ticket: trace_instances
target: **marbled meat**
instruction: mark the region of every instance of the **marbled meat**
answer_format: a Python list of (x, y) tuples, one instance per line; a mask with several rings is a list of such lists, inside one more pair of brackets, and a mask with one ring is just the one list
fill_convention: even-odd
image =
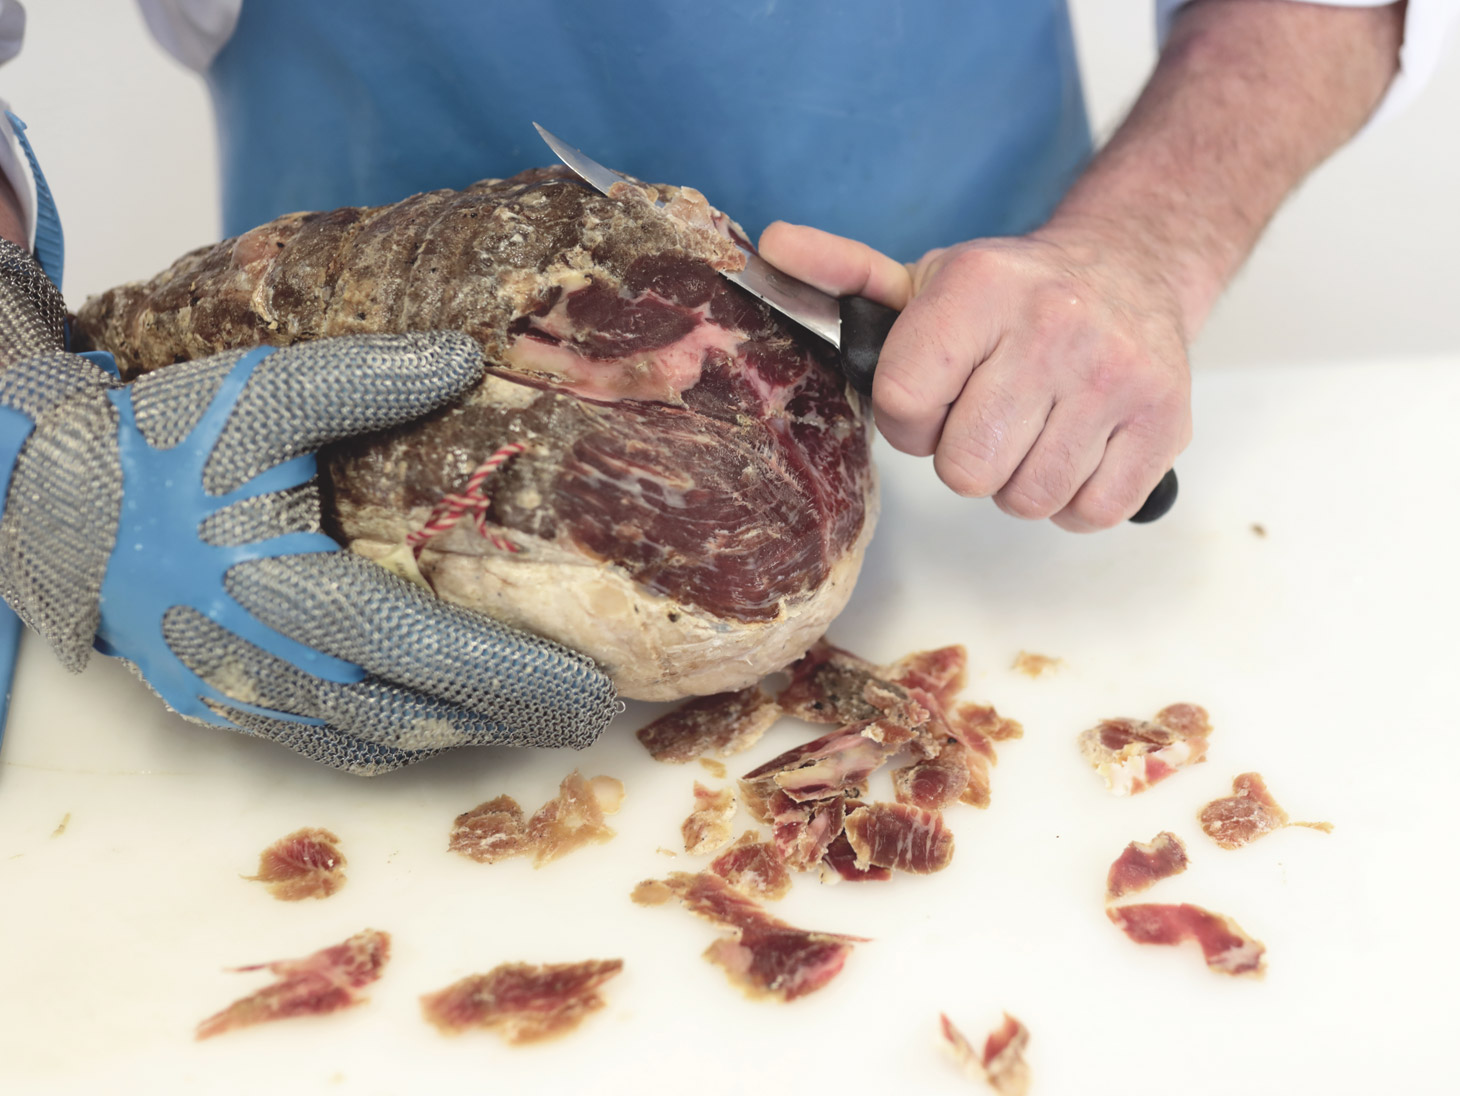
[(901, 803), (874, 803), (851, 810), (845, 818), (844, 833), (855, 855), (855, 868), (879, 867), (918, 874), (927, 874), (942, 870), (951, 862), (954, 844), (953, 835), (946, 828), (940, 813)]
[(366, 1000), (360, 989), (378, 979), (390, 953), (390, 936), (384, 932), (367, 929), (340, 943), (301, 959), (283, 960), (234, 968), (238, 973), (266, 969), (276, 976), (276, 981), (200, 1023), (195, 1034), (200, 1040), (232, 1030), (260, 1023), (328, 1013), (359, 1004)]
[(576, 1028), (587, 1015), (602, 1008), (605, 1003), (598, 990), (623, 969), (622, 959), (549, 964), (504, 963), (485, 974), (470, 975), (441, 990), (421, 997), (421, 1008), (426, 1019), (445, 1034), (457, 1034), (470, 1028), (495, 1029), (508, 1044), (524, 1044), (562, 1035)]
[(733, 931), (733, 935), (719, 938), (705, 951), (705, 958), (723, 968), (732, 981), (753, 996), (772, 996), (788, 1002), (822, 988), (841, 971), (855, 943), (865, 942), (865, 938), (796, 929), (766, 912), (758, 903), (733, 889), (726, 880), (712, 873), (673, 873), (668, 879), (643, 881), (633, 892), (634, 901), (642, 905), (660, 905), (674, 897), (695, 914)]
[(1159, 881), (1185, 871), (1188, 865), (1186, 849), (1179, 837), (1168, 831), (1161, 831), (1149, 844), (1132, 841), (1110, 867), (1107, 877), (1106, 902), (1112, 901), (1128, 894), (1145, 891)]
[(1233, 795), (1208, 803), (1199, 813), (1198, 817), (1203, 831), (1223, 848), (1232, 849), (1241, 847), (1274, 830), (1288, 826), (1298, 826), (1331, 832), (1333, 824), (1325, 822), (1292, 822), (1283, 808), (1275, 802), (1259, 773), (1239, 774), (1233, 781)]
[(1127, 718), (1109, 719), (1080, 734), (1079, 743), (1083, 756), (1103, 776), (1112, 793), (1122, 796), (1139, 793), (1183, 768), (1204, 761), (1212, 728), (1206, 711), (1199, 706), (1183, 703), (1165, 707), (1149, 722)]
[(1208, 967), (1217, 972), (1232, 975), (1262, 973), (1265, 946), (1250, 936), (1232, 919), (1195, 905), (1132, 904), (1107, 907), (1107, 917), (1133, 941), (1143, 944), (1175, 946), (1187, 941), (1195, 941), (1200, 947)]
[[(834, 352), (719, 275), (744, 263), (726, 219), (689, 188), (625, 186), (600, 195), (561, 169), (542, 169), (508, 179), (412, 196), (392, 206), (292, 214), (183, 257), (152, 281), (119, 287), (85, 303), (74, 325), (79, 348), (111, 350), (126, 378), (219, 351), (332, 336), (448, 329), (464, 331), (479, 343), (491, 369), (477, 390), (416, 424), (328, 447), (320, 462), (330, 532), (354, 551), (416, 571), (440, 596), (551, 638), (596, 658), (627, 696), (658, 701), (739, 689), (799, 658), (847, 602), (876, 517), (875, 472), (869, 459), (869, 415), (834, 367)], [(480, 516), (408, 545), (442, 499), (459, 493), (475, 468), (509, 442), (525, 446), (482, 486)]]
[(339, 890), (345, 883), (345, 858), (338, 848), (339, 838), (327, 829), (303, 828), (289, 834), (270, 845), (260, 854), (258, 874), (243, 878), (265, 883), (270, 894), (279, 900), (294, 901), (310, 898), (325, 898)]

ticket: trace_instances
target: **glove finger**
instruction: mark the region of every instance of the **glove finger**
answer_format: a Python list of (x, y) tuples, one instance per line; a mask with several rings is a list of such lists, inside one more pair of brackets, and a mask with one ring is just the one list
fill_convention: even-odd
[[(232, 491), (264, 470), (337, 439), (410, 422), (447, 403), (478, 380), (485, 365), (478, 347), (468, 336), (453, 332), (428, 332), (403, 335), (377, 335), (328, 338), (272, 351), (254, 366), (216, 439), (198, 436), (191, 441), (212, 447), (203, 475), (205, 489), (216, 495)], [(139, 430), (153, 447), (170, 448), (187, 440), (241, 359), (258, 351), (235, 351), (153, 372), (134, 382), (131, 393)]]
[(293, 640), (363, 668), (366, 673), (469, 710), (491, 723), (512, 727), (521, 743), (583, 747), (594, 741), (618, 710), (613, 684), (587, 656), (442, 601), (366, 559), (343, 552), (265, 558), (236, 565), (227, 573), (226, 591), (261, 622)]
[(441, 752), (437, 750), (407, 751), (363, 741), (329, 726), (316, 726), (269, 718), (249, 712), (240, 712), (210, 702), (210, 707), (235, 724), (238, 730), (251, 735), (268, 739), (293, 750), (314, 761), (360, 776), (374, 776), (395, 770)]
[[(405, 753), (424, 755), (463, 745), (565, 745), (560, 741), (527, 741), (511, 727), (487, 721), (478, 713), (373, 676), (348, 685), (320, 679), (242, 639), (190, 607), (174, 607), (164, 618), (164, 637), (172, 651), (194, 673), (225, 696), (244, 705), (321, 721), (325, 727), (290, 722), (292, 740), (301, 743), (328, 728), (327, 739), (341, 734), (365, 744)], [(259, 715), (221, 702), (209, 707), (236, 724), (242, 715)]]

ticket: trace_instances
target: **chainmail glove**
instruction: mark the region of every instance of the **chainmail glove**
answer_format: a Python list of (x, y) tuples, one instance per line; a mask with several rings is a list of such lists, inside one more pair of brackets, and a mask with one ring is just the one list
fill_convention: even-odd
[(0, 594), (72, 670), (83, 668), (92, 647), (130, 662), (168, 705), (186, 718), (273, 739), (323, 763), (363, 775), (384, 772), (450, 747), (470, 744), (589, 745), (606, 726), (617, 706), (612, 685), (587, 657), (444, 602), (373, 563), (343, 551), (322, 530), (314, 451), (328, 441), (413, 420), (447, 402), (479, 378), (483, 362), (473, 341), (451, 333), (325, 339), (285, 349), (235, 351), (161, 370), (125, 386), (90, 361), (62, 351), (64, 310), (59, 295), (24, 251), (0, 242)]

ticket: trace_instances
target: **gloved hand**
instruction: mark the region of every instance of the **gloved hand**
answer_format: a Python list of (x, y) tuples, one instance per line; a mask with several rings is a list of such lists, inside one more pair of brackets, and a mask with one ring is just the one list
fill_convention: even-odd
[(612, 685), (587, 657), (444, 602), (364, 558), (345, 552), (323, 533), (313, 451), (328, 441), (413, 420), (450, 400), (480, 377), (482, 358), (471, 339), (451, 333), (326, 339), (285, 349), (261, 348), (180, 364), (124, 385), (88, 360), (62, 351), (63, 304), (55, 288), (24, 251), (0, 240), (0, 594), (74, 672), (84, 667), (91, 647), (129, 661), (168, 705), (185, 717), (273, 739), (325, 764), (362, 774), (380, 773), (452, 746), (491, 743), (584, 747), (597, 737), (616, 709)]

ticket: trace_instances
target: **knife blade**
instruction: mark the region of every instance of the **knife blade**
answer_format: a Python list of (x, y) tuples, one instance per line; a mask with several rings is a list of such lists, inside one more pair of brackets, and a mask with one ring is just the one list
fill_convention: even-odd
[[(882, 347), (899, 312), (862, 297), (836, 298), (778, 269), (736, 241), (747, 262), (741, 271), (718, 271), (722, 275), (837, 349), (842, 373), (859, 392), (870, 400), (874, 375)], [(605, 195), (617, 183), (639, 186), (637, 181), (600, 163), (533, 122), (534, 128), (553, 152), (574, 173)], [(1156, 520), (1174, 506), (1178, 483), (1173, 469), (1168, 471), (1129, 522), (1141, 524)]]

